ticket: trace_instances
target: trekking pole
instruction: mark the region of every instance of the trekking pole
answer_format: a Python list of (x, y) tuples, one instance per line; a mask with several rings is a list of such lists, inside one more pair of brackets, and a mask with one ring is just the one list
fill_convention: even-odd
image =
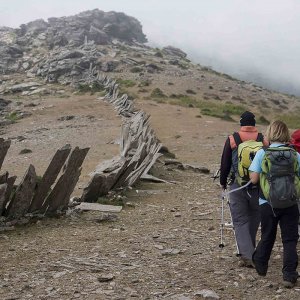
[(221, 211), (221, 215), (220, 232), (220, 241), (219, 248), (224, 248), (223, 236), (224, 230), (224, 206), (225, 196), (223, 192), (221, 196), (222, 198)]
[(225, 192), (224, 199), (226, 196), (226, 201), (228, 205), (230, 216), (230, 218), (231, 222), (234, 235), (235, 243), (237, 252), (236, 256), (239, 256), (237, 257), (241, 256), (238, 245), (237, 241), (236, 236), (235, 230), (233, 222), (232, 217), (230, 206), (230, 202), (229, 198), (228, 193)]
[(218, 178), (220, 177), (220, 169), (219, 169), (214, 173), (213, 177), (212, 175), (211, 177), (213, 180), (214, 181)]

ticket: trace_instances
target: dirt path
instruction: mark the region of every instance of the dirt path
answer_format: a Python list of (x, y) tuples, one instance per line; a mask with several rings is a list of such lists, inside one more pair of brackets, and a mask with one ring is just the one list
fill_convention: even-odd
[[(225, 232), (226, 246), (222, 251), (219, 246), (220, 190), (208, 175), (171, 169), (163, 170), (158, 163), (157, 170), (166, 179), (176, 180), (177, 184), (161, 184), (141, 183), (127, 194), (127, 204), (116, 220), (102, 221), (106, 216), (93, 213), (75, 214), (59, 219), (49, 219), (0, 234), (0, 299), (179, 299), (184, 300), (201, 298), (195, 295), (199, 290), (207, 289), (215, 291), (221, 299), (300, 299), (300, 287), (285, 291), (281, 284), (281, 246), (279, 242), (275, 246), (268, 276), (262, 279), (251, 269), (237, 267), (233, 235), (229, 230)], [(109, 143), (119, 137), (120, 121), (110, 107), (89, 97), (64, 99), (52, 102), (54, 106), (35, 113), (31, 117), (11, 126), (5, 136), (10, 137), (26, 136), (22, 143), (15, 138), (7, 161), (4, 166), (21, 174), (31, 161), (42, 170), (45, 165), (43, 159), (67, 142), (81, 146), (92, 145), (84, 167), (80, 184), (85, 184), (89, 173), (97, 163), (118, 153), (118, 145)], [(221, 121), (211, 118), (197, 118), (198, 110), (191, 108), (186, 108), (140, 101), (138, 105), (151, 115), (151, 124), (160, 140), (183, 162), (205, 166), (213, 170), (217, 168), (225, 136), (236, 128), (235, 124)], [(34, 150), (26, 159), (20, 160), (19, 151), (24, 147)], [(75, 115), (74, 120), (57, 122), (57, 118), (67, 115)], [(48, 130), (33, 131), (44, 127)]]

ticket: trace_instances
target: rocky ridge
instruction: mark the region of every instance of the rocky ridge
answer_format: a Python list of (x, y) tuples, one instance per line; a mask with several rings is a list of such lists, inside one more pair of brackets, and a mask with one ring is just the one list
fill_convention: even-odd
[(22, 25), (17, 29), (2, 27), (0, 31), (0, 54), (2, 59), (0, 63), (0, 95), (19, 93), (25, 96), (54, 94), (61, 89), (53, 84), (68, 86), (74, 89), (83, 89), (102, 90), (99, 86), (93, 86), (93, 76), (98, 73), (105, 73), (112, 78), (127, 82), (124, 91), (134, 98), (141, 99), (155, 99), (170, 103), (174, 102), (199, 108), (201, 101), (202, 109), (211, 110), (208, 106), (225, 105), (243, 106), (259, 113), (262, 123), (276, 115), (292, 113), (297, 114), (300, 110), (299, 99), (291, 95), (287, 95), (268, 90), (253, 84), (235, 79), (225, 74), (218, 73), (207, 67), (192, 63), (187, 57), (186, 53), (176, 47), (168, 46), (161, 49), (149, 47), (146, 43), (146, 39), (139, 21), (122, 13), (110, 12), (104, 12), (97, 9), (91, 11), (87, 11), (74, 16), (58, 18), (50, 18), (47, 22), (43, 20), (37, 20)]

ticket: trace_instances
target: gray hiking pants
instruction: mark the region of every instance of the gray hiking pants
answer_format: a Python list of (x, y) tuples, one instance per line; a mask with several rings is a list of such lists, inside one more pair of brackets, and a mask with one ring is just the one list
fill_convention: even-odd
[[(259, 198), (259, 192), (258, 188), (244, 188), (246, 189), (239, 190), (230, 194), (230, 207), (235, 234), (238, 247), (240, 253), (242, 258), (249, 259), (251, 260), (253, 255), (256, 244), (256, 236), (260, 221)], [(231, 185), (230, 190), (240, 187), (235, 183)]]

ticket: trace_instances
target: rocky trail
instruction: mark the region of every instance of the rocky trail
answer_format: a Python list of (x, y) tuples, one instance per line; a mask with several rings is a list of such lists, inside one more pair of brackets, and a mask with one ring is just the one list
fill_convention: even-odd
[[(64, 217), (44, 219), (31, 224), (0, 233), (0, 299), (179, 299), (183, 300), (194, 299), (300, 299), (300, 288), (285, 290), (281, 283), (281, 268), (282, 250), (279, 241), (275, 246), (268, 275), (264, 278), (259, 277), (253, 269), (238, 267), (233, 234), (229, 228), (225, 232), (225, 247), (220, 250), (220, 187), (211, 179), (211, 175), (181, 170), (171, 165), (165, 167), (160, 159), (152, 170), (157, 176), (177, 184), (141, 182), (126, 193), (125, 205), (121, 213), (116, 215), (92, 212), (79, 213), (75, 211)], [(91, 149), (84, 163), (79, 185), (74, 194), (81, 194), (80, 188), (88, 181), (88, 173), (103, 159), (111, 158), (118, 149), (117, 141), (120, 130), (120, 121), (113, 110), (104, 102), (87, 95), (56, 99), (47, 99), (32, 110), (32, 115), (7, 127), (3, 137), (12, 138), (13, 144), (3, 167), (10, 169), (21, 175), (28, 163), (34, 161), (42, 171), (45, 166), (45, 157), (49, 157), (56, 147), (68, 142), (74, 145), (90, 145)], [(140, 101), (135, 104), (151, 115), (151, 123), (157, 135), (180, 162), (209, 168), (212, 172), (217, 169), (220, 155), (226, 135), (236, 128), (236, 124), (207, 117), (197, 118), (197, 109), (157, 103), (150, 101)], [(23, 148), (33, 149), (31, 154), (21, 155), (17, 154)], [(66, 109), (75, 118), (56, 120), (65, 115)]]

